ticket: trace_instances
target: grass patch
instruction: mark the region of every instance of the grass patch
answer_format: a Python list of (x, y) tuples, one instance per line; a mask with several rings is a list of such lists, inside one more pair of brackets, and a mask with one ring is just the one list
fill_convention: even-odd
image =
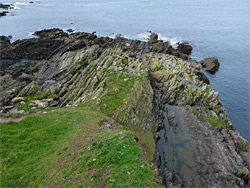
[(222, 125), (219, 119), (220, 118), (216, 118), (212, 115), (208, 115), (208, 123), (212, 126), (218, 127), (222, 127)]
[(139, 186), (156, 186), (153, 176), (153, 172), (149, 168), (142, 157), (141, 151), (135, 142), (131, 133), (126, 131), (111, 131), (102, 130), (97, 123), (104, 118), (104, 116), (84, 106), (63, 109), (57, 108), (49, 108), (46, 114), (30, 114), (23, 120), (17, 123), (12, 122), (8, 123), (0, 123), (1, 139), (1, 187), (45, 187), (50, 186), (75, 187), (88, 186), (101, 187), (106, 186), (110, 187)]
[(137, 75), (121, 74), (120, 76), (119, 72), (112, 70), (104, 70), (107, 81), (107, 84), (105, 88), (108, 91), (106, 95), (101, 98), (101, 100), (100, 109), (102, 113), (108, 116), (111, 116), (117, 107), (124, 105), (124, 101), (123, 101), (127, 96), (127, 95), (133, 87), (136, 80), (138, 80), (142, 79), (142, 75), (141, 77), (135, 76)]

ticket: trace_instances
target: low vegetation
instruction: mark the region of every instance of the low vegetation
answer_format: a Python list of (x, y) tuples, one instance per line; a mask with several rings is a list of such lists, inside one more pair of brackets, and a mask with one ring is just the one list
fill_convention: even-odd
[(6, 123), (0, 123), (1, 133), (1, 187), (18, 187), (71, 186), (75, 187), (88, 186), (102, 187), (103, 186), (113, 187), (148, 186), (152, 187), (156, 185), (153, 174), (143, 158), (139, 147), (134, 140), (133, 133), (121, 130), (116, 131), (110, 130), (103, 130), (98, 123), (105, 118), (105, 116), (86, 107), (71, 107), (66, 109), (56, 108), (50, 108), (40, 113), (33, 113), (29, 115), (23, 120), (17, 123), (12, 122)]

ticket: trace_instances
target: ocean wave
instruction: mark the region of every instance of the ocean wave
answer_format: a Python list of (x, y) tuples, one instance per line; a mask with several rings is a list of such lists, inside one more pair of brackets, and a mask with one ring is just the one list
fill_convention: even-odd
[(29, 2), (16, 2), (11, 4), (11, 9), (21, 9), (20, 6), (27, 5), (31, 3)]
[(129, 38), (125, 35), (120, 34), (110, 33), (112, 34), (108, 33), (107, 36), (113, 39), (117, 38), (118, 37)]
[(29, 37), (34, 36), (34, 34), (33, 36), (34, 32), (28, 32), (28, 35)]
[(31, 3), (29, 2), (16, 2), (13, 4), (20, 5), (27, 5)]

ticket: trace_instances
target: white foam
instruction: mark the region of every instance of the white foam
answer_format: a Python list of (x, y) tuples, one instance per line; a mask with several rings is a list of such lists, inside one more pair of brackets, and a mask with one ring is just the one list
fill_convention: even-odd
[(149, 38), (151, 34), (150, 32), (146, 32), (138, 34), (138, 39), (143, 41), (147, 41)]
[(13, 7), (10, 9), (21, 9), (21, 8), (15, 5), (10, 6)]
[(176, 48), (178, 43), (182, 42), (181, 41), (181, 39), (176, 37), (172, 38), (173, 37), (168, 37), (162, 36), (159, 32), (158, 37), (158, 39), (163, 40), (165, 43), (165, 41), (169, 41), (172, 46), (172, 47)]
[(34, 32), (28, 32), (28, 36), (33, 36)]
[(108, 33), (107, 36), (110, 38), (114, 39), (119, 37), (126, 38), (128, 38), (126, 37), (128, 36), (119, 34), (111, 33), (112, 34)]
[(20, 5), (27, 5), (31, 3), (27, 2), (16, 2), (13, 4)]
[[(160, 33), (156, 33), (158, 34), (158, 38), (159, 40), (163, 40), (165, 42), (169, 41), (171, 43), (172, 47), (176, 48), (177, 47), (177, 43), (181, 42), (181, 39), (176, 37), (172, 38), (172, 37), (161, 36), (163, 35)], [(143, 41), (147, 41), (150, 38), (151, 32), (143, 32), (145, 33), (141, 33), (137, 35), (138, 39)]]

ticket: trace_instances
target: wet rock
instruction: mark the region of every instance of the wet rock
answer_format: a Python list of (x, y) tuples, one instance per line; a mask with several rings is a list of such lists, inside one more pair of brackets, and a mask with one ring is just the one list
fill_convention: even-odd
[(72, 29), (67, 29), (67, 32), (71, 33), (75, 31)]
[(178, 44), (177, 50), (182, 53), (188, 55), (190, 55), (193, 48), (192, 47), (192, 46), (187, 43), (182, 43)]
[(211, 73), (214, 73), (218, 71), (220, 64), (218, 61), (218, 59), (213, 57), (209, 57), (211, 58), (207, 58), (199, 62), (202, 66), (203, 67), (205, 68), (205, 71), (207, 71)]
[(0, 8), (5, 9), (7, 10), (12, 8), (14, 6), (11, 4), (6, 4), (0, 3)]
[(4, 12), (0, 12), (0, 17), (1, 17), (8, 15), (6, 14), (10, 12), (7, 11), (2, 11)]

